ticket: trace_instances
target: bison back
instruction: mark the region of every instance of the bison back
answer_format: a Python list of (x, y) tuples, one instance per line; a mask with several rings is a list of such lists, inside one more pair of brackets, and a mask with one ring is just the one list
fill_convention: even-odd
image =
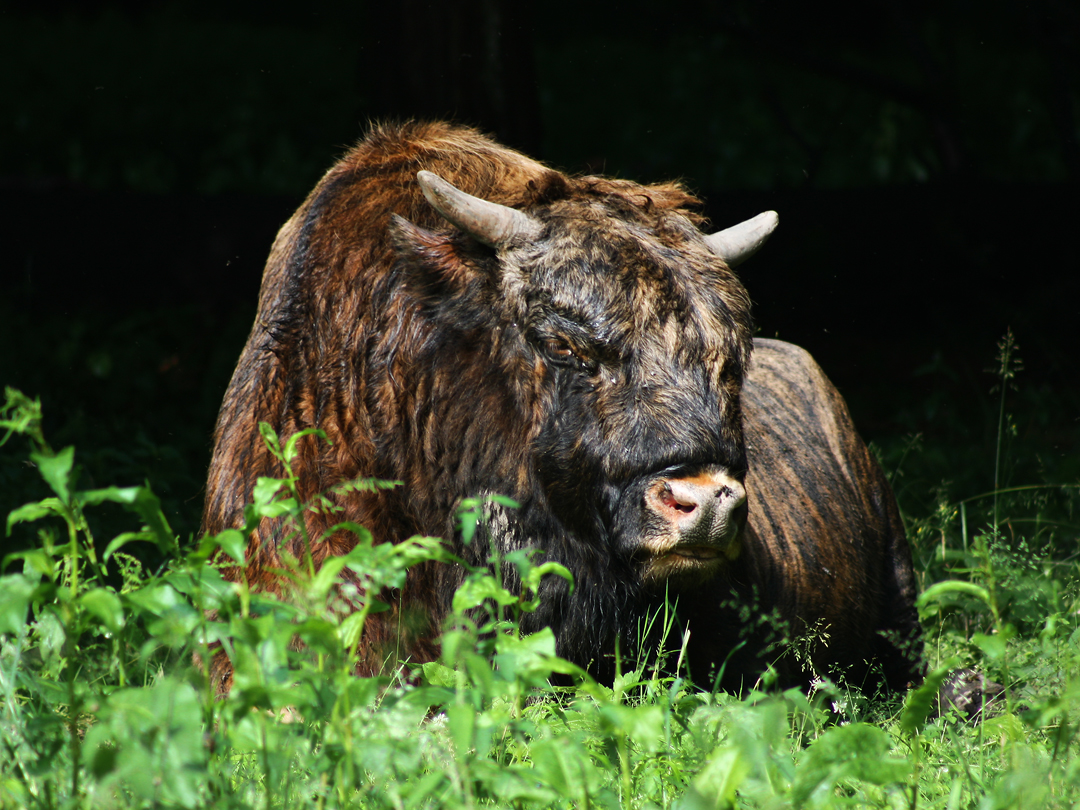
[(752, 365), (741, 396), (749, 467), (746, 483), (749, 510), (742, 554), (731, 570), (709, 590), (679, 596), (695, 615), (715, 626), (692, 628), (690, 662), (700, 680), (703, 669), (728, 689), (751, 685), (766, 666), (772, 666), (786, 686), (824, 675), (867, 689), (901, 690), (921, 672), (920, 630), (914, 605), (915, 587), (911, 555), (892, 491), (880, 468), (857, 433), (842, 397), (805, 350), (779, 340), (755, 339)]

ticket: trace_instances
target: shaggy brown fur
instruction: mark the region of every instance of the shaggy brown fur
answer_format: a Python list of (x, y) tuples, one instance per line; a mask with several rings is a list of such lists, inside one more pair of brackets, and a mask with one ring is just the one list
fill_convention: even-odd
[[(856, 432), (843, 399), (807, 352), (791, 344), (756, 338), (751, 369), (742, 392), (749, 473), (746, 482), (750, 510), (741, 557), (726, 571), (720, 587), (680, 593), (681, 610), (698, 632), (690, 647), (690, 660), (699, 678), (713, 678), (728, 660), (723, 684), (733, 689), (771, 664), (786, 685), (828, 675), (859, 686), (881, 683), (893, 690), (901, 689), (921, 675), (920, 631), (914, 603), (916, 592), (910, 553), (892, 492), (879, 467)], [(700, 626), (701, 615), (713, 618), (706, 628)], [(788, 641), (773, 649), (765, 640)]]
[[(526, 627), (553, 626), (561, 654), (604, 674), (616, 638), (629, 636), (658, 591), (641, 577), (642, 538), (659, 529), (642, 505), (645, 488), (660, 477), (720, 469), (741, 482), (747, 467), (739, 396), (752, 347), (748, 296), (736, 277), (703, 241), (695, 199), (676, 183), (645, 186), (621, 180), (567, 177), (469, 130), (436, 123), (378, 127), (329, 171), (277, 237), (264, 274), (258, 316), (222, 405), (208, 484), (203, 530), (213, 533), (240, 525), (257, 478), (283, 472), (259, 438), (257, 422), (268, 421), (283, 438), (310, 426), (324, 429), (331, 444), (305, 437), (295, 471), (305, 500), (345, 480), (367, 476), (404, 482), (396, 490), (338, 496), (336, 514), (311, 517), (314, 538), (345, 519), (369, 527), (380, 543), (420, 534), (446, 537), (457, 553), (481, 563), (491, 542), (508, 548), (535, 547), (572, 569), (578, 585), (572, 594), (561, 581), (545, 582), (542, 607)], [(846, 418), (843, 404), (822, 377), (808, 387), (807, 411), (832, 438), (813, 445), (812, 453), (829, 449), (851, 478), (821, 477), (806, 460), (785, 472), (782, 452), (761, 459), (767, 474), (751, 497), (747, 560), (760, 560), (739, 577), (757, 577), (762, 600), (773, 600), (787, 619), (836, 621), (827, 662), (848, 662), (874, 633), (901, 625), (910, 637), (910, 562), (888, 491)], [(415, 176), (427, 169), (470, 195), (527, 212), (543, 229), (529, 244), (493, 249), (450, 226), (423, 198)], [(434, 658), (439, 627), (462, 571), (433, 562), (411, 570), (405, 588), (388, 601), (424, 618), (404, 647), (414, 662)], [(483, 541), (467, 549), (454, 539), (453, 512), (462, 498), (489, 493), (509, 494), (522, 508), (503, 513)], [(283, 547), (299, 557), (299, 542), (266, 520), (251, 536), (245, 573), (257, 589), (281, 591), (276, 575)], [(358, 671), (378, 672), (399, 624), (393, 611), (369, 619)], [(349, 550), (352, 535), (336, 533), (315, 544), (315, 563)], [(807, 498), (773, 497), (773, 473), (780, 490), (809, 472), (818, 483), (800, 485)], [(825, 519), (804, 521), (786, 510), (823, 504), (838, 501)], [(797, 419), (774, 425), (793, 447), (804, 442)], [(837, 577), (850, 581), (841, 610), (826, 609)], [(850, 554), (821, 533), (845, 525), (854, 548)], [(220, 686), (228, 688), (229, 664), (220, 653), (213, 667)], [(707, 613), (694, 619), (697, 635), (714, 633)], [(724, 644), (705, 645), (703, 655), (722, 662)], [(752, 438), (770, 425), (764, 408), (761, 427), (746, 425)], [(875, 618), (852, 622), (852, 605)], [(890, 581), (889, 564), (899, 570), (900, 587)], [(894, 621), (885, 615), (898, 604), (904, 616)]]

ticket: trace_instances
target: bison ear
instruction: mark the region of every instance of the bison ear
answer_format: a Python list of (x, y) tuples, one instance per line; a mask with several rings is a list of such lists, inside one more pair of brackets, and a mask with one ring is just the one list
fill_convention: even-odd
[(705, 241), (713, 252), (725, 260), (730, 267), (735, 267), (757, 252), (778, 225), (778, 215), (773, 211), (767, 211), (736, 225), (705, 237)]
[(420, 171), (417, 175), (417, 180), (426, 199), (444, 218), (477, 240), (493, 248), (506, 247), (516, 242), (531, 240), (539, 234), (541, 227), (539, 222), (525, 213), (512, 208), (478, 198), (461, 191), (432, 172)]
[(464, 261), (450, 235), (429, 231), (396, 214), (392, 214), (390, 226), (391, 237), (399, 255), (415, 257), (426, 271), (435, 271), (444, 281), (454, 284), (462, 284), (471, 273), (468, 263)]

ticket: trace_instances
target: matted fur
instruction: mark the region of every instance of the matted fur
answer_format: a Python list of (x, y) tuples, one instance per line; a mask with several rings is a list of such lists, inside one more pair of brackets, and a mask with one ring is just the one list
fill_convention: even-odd
[[(382, 543), (422, 534), (446, 537), (457, 553), (480, 563), (491, 542), (508, 548), (537, 547), (575, 573), (574, 593), (555, 577), (544, 582), (542, 609), (528, 618), (526, 629), (553, 626), (561, 654), (603, 675), (617, 638), (633, 636), (639, 618), (657, 599), (657, 589), (643, 582), (635, 555), (647, 523), (638, 505), (645, 482), (660, 470), (714, 465), (742, 480), (748, 470), (739, 395), (752, 348), (749, 300), (739, 280), (703, 241), (696, 199), (676, 183), (642, 186), (626, 180), (562, 175), (467, 128), (416, 123), (377, 127), (328, 172), (277, 237), (265, 271), (257, 318), (222, 405), (207, 489), (204, 530), (211, 533), (243, 524), (242, 510), (258, 478), (282, 473), (258, 436), (258, 421), (268, 421), (283, 438), (311, 426), (326, 431), (330, 445), (304, 438), (295, 468), (305, 500), (345, 480), (366, 476), (403, 481), (396, 490), (338, 496), (339, 513), (311, 517), (312, 537), (345, 520), (367, 526)], [(411, 569), (403, 593), (387, 595), (395, 610), (369, 618), (357, 671), (375, 673), (395, 646), (416, 662), (437, 656), (437, 633), (462, 572), (434, 562)], [(531, 243), (492, 249), (451, 227), (423, 198), (415, 175), (422, 169), (433, 172), (468, 194), (527, 212), (543, 229)], [(467, 550), (454, 538), (453, 514), (461, 498), (491, 493), (510, 495), (522, 508), (502, 513), (478, 544)], [(266, 520), (251, 536), (246, 575), (257, 588), (276, 591), (283, 543), (299, 556), (298, 540), (282, 536), (281, 525)], [(757, 534), (760, 549), (743, 556), (774, 559), (762, 600), (776, 600), (787, 578), (803, 577), (812, 592), (821, 574), (796, 565), (790, 552), (771, 554), (769, 544), (786, 533), (774, 528)], [(866, 539), (866, 560), (903, 569), (906, 546), (898, 523)], [(881, 613), (892, 587), (857, 579), (852, 596)], [(820, 538), (787, 535), (786, 544), (822, 543), (819, 556), (842, 566), (863, 564)], [(862, 650), (865, 639), (895, 624), (877, 618), (848, 638), (841, 628), (839, 647)], [(315, 563), (347, 551), (354, 539), (340, 532), (315, 545)], [(779, 600), (788, 620), (835, 614), (799, 599)], [(837, 437), (842, 458), (866, 452), (847, 421)], [(409, 638), (398, 639), (397, 605), (411, 614)], [(213, 666), (220, 686), (228, 687), (229, 664), (220, 653)], [(694, 617), (695, 633), (721, 638), (708, 617)], [(725, 594), (747, 575), (719, 576)], [(859, 521), (868, 507), (857, 498), (848, 505)], [(892, 513), (866, 516), (870, 523), (892, 520)], [(821, 406), (843, 408), (830, 394)], [(757, 496), (769, 502), (767, 482)], [(750, 539), (756, 527), (752, 497)]]
[(775, 668), (783, 684), (804, 683), (823, 675), (859, 686), (901, 690), (922, 675), (921, 631), (914, 603), (916, 591), (910, 551), (893, 494), (879, 466), (856, 431), (842, 397), (806, 351), (778, 340), (755, 339), (752, 365), (741, 394), (749, 472), (746, 479), (749, 512), (741, 556), (725, 573), (725, 588), (676, 590), (682, 613), (698, 631), (690, 647), (690, 663), (699, 678), (712, 677), (727, 663), (722, 684), (730, 688), (747, 685), (768, 663)]

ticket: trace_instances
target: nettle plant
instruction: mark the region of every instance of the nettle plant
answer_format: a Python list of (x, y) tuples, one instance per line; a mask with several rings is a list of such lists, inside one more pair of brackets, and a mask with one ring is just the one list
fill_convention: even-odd
[[(556, 655), (551, 631), (522, 636), (517, 620), (536, 607), (540, 580), (567, 572), (522, 552), (490, 559), (467, 575), (442, 634), (442, 660), (418, 666), (393, 660), (387, 676), (370, 679), (353, 675), (354, 654), (368, 616), (387, 607), (378, 597), (400, 586), (410, 565), (433, 559), (462, 565), (433, 537), (379, 545), (363, 527), (349, 526), (357, 548), (314, 569), (304, 515), (333, 501), (300, 502), (290, 467), (300, 435), (283, 442), (264, 427), (266, 445), (283, 463), (284, 477), (261, 480), (244, 519), (276, 518), (306, 539), (301, 557), (284, 561), (289, 598), (276, 598), (223, 579), (213, 559), (243, 563), (248, 526), (180, 547), (150, 487), (80, 489), (74, 449), (52, 450), (43, 437), (39, 404), (10, 389), (0, 413), (0, 443), (25, 440), (49, 495), (10, 512), (5, 530), (25, 549), (3, 557), (0, 578), (0, 807), (290, 807), (564, 807), (899, 806), (1029, 806), (1070, 802), (1080, 788), (1077, 748), (1076, 600), (1062, 593), (1030, 628), (1009, 596), (1019, 592), (998, 560), (993, 529), (972, 538), (969, 561), (946, 570), (953, 578), (927, 588), (919, 604), (930, 628), (958, 610), (985, 619), (986, 632), (970, 636), (971, 654), (996, 674), (1025, 677), (1023, 667), (1058, 665), (1061, 683), (1052, 693), (1003, 699), (999, 714), (972, 725), (935, 716), (938, 691), (958, 663), (947, 659), (898, 705), (866, 704), (824, 681), (813, 693), (754, 691), (738, 696), (700, 690), (657, 662), (678, 660), (679, 643), (622, 663), (611, 687), (602, 686)], [(202, 664), (220, 644), (233, 660), (236, 680), (227, 698), (217, 699)], [(139, 527), (105, 542), (90, 527), (109, 504), (130, 511)], [(469, 543), (495, 500), (490, 497), (466, 500), (459, 513), (460, 536)], [(642, 628), (641, 638), (681, 639), (670, 612), (655, 617), (663, 632)], [(340, 574), (347, 568), (365, 588), (347, 593)], [(502, 575), (512, 565), (521, 589), (508, 591)], [(388, 482), (356, 481), (346, 487), (391, 486)]]
[[(282, 444), (267, 426), (261, 426), (267, 446), (284, 463), (285, 477), (261, 480), (245, 516), (248, 526), (207, 537), (183, 554), (149, 486), (79, 490), (74, 448), (54, 451), (43, 438), (40, 404), (9, 388), (0, 419), (4, 444), (18, 434), (30, 440), (30, 460), (53, 494), (10, 512), (5, 532), (37, 526), (36, 544), (4, 557), (0, 591), (0, 695), (6, 708), (0, 726), (4, 753), (3, 788), (21, 804), (103, 800), (122, 795), (139, 802), (195, 807), (216, 796), (275, 804), (299, 793), (347, 796), (359, 789), (385, 793), (387, 778), (415, 799), (450, 789), (468, 798), (485, 779), (482, 765), (469, 764), (478, 752), (506, 765), (515, 741), (530, 731), (525, 711), (530, 693), (545, 689), (553, 673), (584, 680), (585, 674), (558, 657), (550, 630), (523, 637), (516, 626), (522, 614), (536, 609), (538, 585), (544, 575), (570, 576), (559, 564), (533, 562), (529, 553), (491, 558), (489, 567), (474, 569), (454, 598), (452, 616), (443, 638), (444, 660), (411, 669), (402, 661), (385, 678), (355, 678), (352, 666), (367, 616), (386, 607), (376, 596), (402, 586), (408, 567), (430, 559), (456, 563), (437, 538), (415, 537), (396, 544), (376, 544), (365, 528), (341, 523), (329, 531), (353, 531), (357, 547), (314, 568), (304, 517), (307, 510), (333, 508), (329, 498), (301, 504), (291, 466), (300, 433)], [(220, 548), (227, 563), (242, 564), (250, 527), (264, 517), (281, 519), (305, 540), (302, 559), (285, 559), (288, 599), (275, 598), (224, 580), (212, 560)], [(104, 503), (119, 504), (139, 517), (142, 527), (103, 543), (94, 537), (87, 512)], [(203, 666), (217, 646), (225, 647), (236, 668), (233, 688), (225, 700), (216, 700)], [(469, 543), (490, 499), (463, 502), (459, 517), (462, 536)], [(170, 561), (159, 570), (147, 571), (129, 544), (150, 543)], [(500, 582), (504, 563), (515, 566), (522, 591), (511, 594)], [(339, 575), (347, 566), (365, 588), (347, 593)], [(387, 487), (394, 483), (368, 480), (344, 483), (340, 488)], [(502, 768), (497, 777), (506, 789), (512, 772)]]

